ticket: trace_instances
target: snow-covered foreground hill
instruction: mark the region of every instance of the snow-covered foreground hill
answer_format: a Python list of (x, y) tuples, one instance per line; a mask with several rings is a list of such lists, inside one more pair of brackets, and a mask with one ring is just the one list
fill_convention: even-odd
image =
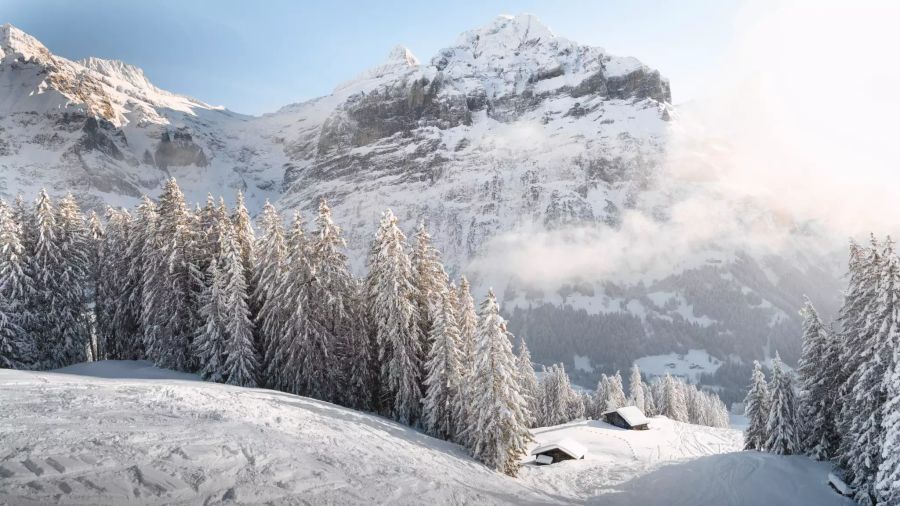
[(824, 483), (828, 467), (803, 459), (739, 452), (740, 432), (702, 427), (653, 418), (649, 432), (624, 431), (599, 422), (578, 422), (536, 430), (538, 443), (566, 437), (576, 439), (590, 450), (587, 459), (542, 467), (525, 464), (517, 480), (488, 470), (456, 445), (440, 441), (383, 418), (292, 395), (195, 381), (194, 376), (159, 370), (144, 362), (106, 362), (76, 366), (53, 373), (0, 370), (0, 504), (199, 504), (240, 503), (313, 504), (547, 504), (595, 502), (605, 504), (778, 504), (844, 504)]

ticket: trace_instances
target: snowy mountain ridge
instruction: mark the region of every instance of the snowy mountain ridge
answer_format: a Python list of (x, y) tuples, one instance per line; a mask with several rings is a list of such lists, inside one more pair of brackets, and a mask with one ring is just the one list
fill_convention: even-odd
[[(524, 311), (510, 322), (527, 338), (538, 362), (571, 362), (573, 355), (588, 357), (593, 372), (626, 366), (637, 357), (703, 349), (721, 359), (733, 355), (748, 361), (776, 348), (789, 360), (798, 354), (799, 321), (795, 315), (802, 293), (838, 293), (815, 289), (832, 276), (816, 258), (806, 256), (762, 257), (717, 244), (672, 261), (671, 273), (623, 280), (600, 277), (561, 279), (556, 286), (531, 286), (526, 268), (517, 276), (492, 277), (491, 268), (525, 240), (548, 232), (551, 245), (570, 231), (598, 231), (601, 239), (620, 230), (629, 215), (665, 229), (681, 196), (698, 190), (696, 182), (673, 180), (663, 172), (675, 117), (668, 80), (634, 58), (621, 57), (559, 37), (532, 15), (501, 16), (461, 35), (454, 43), (422, 63), (405, 47), (394, 48), (383, 63), (336, 87), (331, 95), (290, 105), (259, 117), (245, 116), (157, 88), (139, 68), (126, 63), (94, 58), (72, 61), (56, 56), (25, 32), (4, 24), (0, 35), (0, 197), (34, 196), (42, 186), (57, 194), (72, 190), (88, 207), (132, 206), (142, 194), (156, 195), (164, 180), (174, 175), (190, 201), (202, 202), (208, 193), (229, 196), (241, 189), (252, 213), (271, 199), (286, 217), (295, 209), (311, 217), (320, 198), (326, 197), (347, 236), (349, 259), (360, 274), (380, 212), (391, 207), (406, 231), (426, 222), (452, 276), (468, 273), (477, 293), (494, 285), (508, 310)], [(561, 325), (544, 330), (536, 313), (546, 305), (565, 317)], [(565, 305), (578, 314), (559, 313)], [(590, 385), (596, 378), (577, 378)]]

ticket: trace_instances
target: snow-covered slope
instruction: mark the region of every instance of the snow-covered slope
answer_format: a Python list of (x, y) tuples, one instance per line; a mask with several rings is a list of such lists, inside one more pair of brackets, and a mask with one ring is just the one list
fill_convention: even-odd
[(588, 448), (586, 459), (539, 467), (526, 462), (517, 479), (489, 471), (458, 446), (432, 438), (388, 420), (314, 400), (266, 390), (240, 388), (198, 381), (192, 376), (156, 369), (144, 362), (105, 362), (75, 366), (49, 374), (0, 369), (0, 504), (502, 504), (566, 504), (588, 502), (608, 504), (680, 504), (776, 504), (789, 497), (793, 504), (845, 504), (825, 486), (826, 468), (802, 458), (786, 458), (736, 451), (740, 446), (740, 432), (684, 424), (653, 417), (648, 431), (626, 431), (598, 422), (579, 422), (536, 430), (537, 444), (570, 437)]

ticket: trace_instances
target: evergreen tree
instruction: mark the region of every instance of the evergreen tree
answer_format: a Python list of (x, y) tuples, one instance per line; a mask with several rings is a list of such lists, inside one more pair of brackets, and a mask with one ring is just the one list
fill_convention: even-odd
[(206, 287), (201, 298), (201, 305), (200, 314), (205, 322), (197, 331), (194, 341), (200, 369), (199, 373), (203, 379), (216, 382), (224, 382), (226, 378), (225, 361), (225, 347), (228, 336), (226, 325), (228, 317), (228, 307), (224, 287), (224, 277), (219, 269), (217, 261), (214, 257), (207, 268)]
[(629, 396), (628, 403), (635, 406), (642, 411), (646, 413), (645, 401), (640, 370), (637, 364), (632, 364), (629, 386)]
[(255, 353), (253, 337), (254, 328), (251, 318), (248, 301), (248, 290), (238, 231), (230, 225), (222, 227), (221, 274), (223, 280), (222, 289), (226, 312), (225, 330), (226, 334), (224, 371), (227, 383), (238, 386), (255, 387), (258, 363)]
[(316, 232), (313, 239), (311, 257), (312, 267), (315, 274), (312, 289), (310, 310), (324, 332), (322, 354), (318, 359), (325, 363), (339, 361), (346, 367), (328, 367), (323, 370), (321, 393), (323, 399), (334, 400), (340, 395), (349, 405), (368, 405), (371, 387), (364, 382), (371, 382), (368, 337), (364, 327), (355, 324), (363, 315), (358, 303), (356, 281), (350, 272), (345, 254), (341, 251), (345, 246), (341, 229), (333, 222), (330, 209), (323, 198), (319, 205)]
[(678, 381), (667, 373), (663, 383), (663, 401), (660, 407), (660, 413), (665, 416), (673, 420), (684, 422), (688, 422), (687, 404), (683, 390), (680, 386)]
[(798, 376), (800, 387), (797, 412), (799, 450), (814, 458), (821, 460), (829, 459), (833, 455), (839, 438), (834, 424), (833, 401), (836, 391), (832, 368), (828, 361), (834, 358), (830, 354), (832, 347), (830, 343), (831, 339), (811, 302), (807, 298), (800, 313), (804, 317), (801, 358), (798, 367)]
[(625, 395), (621, 374), (618, 370), (616, 374), (610, 377), (607, 399), (607, 403), (604, 412), (614, 410), (626, 406), (627, 402)]
[(273, 376), (274, 372), (267, 361), (276, 355), (275, 347), (279, 344), (278, 331), (282, 325), (281, 318), (283, 314), (277, 295), (286, 269), (287, 255), (285, 236), (282, 220), (274, 206), (267, 201), (264, 205), (259, 223), (262, 236), (257, 238), (257, 267), (254, 272), (253, 292), (251, 306), (257, 309), (255, 323), (259, 340), (259, 351), (262, 362), (260, 366), (260, 380), (266, 387), (277, 388), (278, 383)]
[(767, 429), (770, 407), (770, 396), (764, 373), (759, 362), (754, 360), (754, 368), (748, 393), (744, 401), (745, 413), (748, 423), (744, 436), (744, 450), (764, 450), (768, 435)]
[[(474, 305), (474, 300), (471, 295), (469, 281), (462, 275), (456, 294), (456, 303), (455, 312), (459, 329), (461, 362), (461, 398), (459, 419), (465, 423), (473, 418), (468, 412), (472, 396), (475, 359), (475, 335), (477, 324), (477, 317)], [(471, 434), (471, 430), (463, 429), (457, 437), (457, 443), (468, 445), (468, 438)]]
[(160, 367), (183, 371), (193, 371), (194, 364), (191, 341), (199, 319), (196, 302), (198, 287), (202, 285), (202, 274), (197, 269), (194, 237), (192, 228), (192, 217), (185, 203), (184, 196), (174, 178), (167, 180), (157, 208), (157, 215), (152, 228), (152, 237), (145, 242), (145, 272), (143, 288), (143, 326), (148, 336), (147, 354)]
[(796, 430), (795, 401), (792, 381), (790, 372), (783, 370), (780, 358), (777, 353), (773, 365), (772, 377), (769, 388), (771, 395), (769, 414), (766, 427), (767, 438), (764, 445), (764, 449), (771, 453), (782, 455), (789, 455), (797, 453), (798, 446)]
[(862, 504), (875, 504), (877, 497), (875, 488), (878, 469), (881, 464), (884, 433), (882, 424), (884, 409), (889, 400), (887, 395), (888, 379), (893, 368), (894, 350), (900, 348), (900, 331), (897, 326), (900, 315), (900, 262), (893, 250), (893, 242), (887, 237), (884, 247), (876, 295), (872, 305), (867, 308), (869, 314), (863, 334), (868, 338), (863, 347), (863, 353), (859, 368), (851, 378), (854, 382), (851, 392), (852, 406), (860, 411), (852, 419), (852, 441), (849, 446), (847, 464), (853, 477), (851, 484), (856, 490), (855, 499)]
[(645, 414), (649, 417), (658, 415), (658, 410), (656, 406), (653, 394), (650, 386), (642, 382), (641, 387), (643, 391), (644, 397)]
[(540, 385), (541, 389), (541, 425), (546, 426), (558, 425), (570, 421), (570, 383), (562, 364), (555, 364), (543, 372)]
[(135, 360), (143, 358), (143, 345), (140, 333), (140, 301), (139, 297), (141, 285), (140, 274), (132, 275), (133, 264), (137, 262), (131, 255), (140, 256), (141, 247), (137, 247), (136, 252), (131, 250), (134, 235), (143, 235), (144, 231), (137, 226), (127, 210), (118, 210), (109, 208), (107, 212), (107, 225), (100, 247), (99, 258), (102, 265), (102, 275), (98, 276), (97, 285), (96, 306), (101, 358), (124, 360)]
[(58, 202), (56, 223), (57, 227), (56, 236), (61, 257), (57, 273), (58, 301), (62, 303), (56, 307), (58, 329), (62, 347), (57, 350), (60, 355), (60, 365), (68, 365), (87, 361), (91, 343), (89, 311), (87, 305), (90, 267), (88, 230), (83, 216), (73, 196), (68, 194)]
[(537, 426), (540, 410), (540, 392), (538, 383), (533, 364), (530, 357), (530, 353), (524, 339), (522, 339), (517, 360), (517, 368), (521, 390), (523, 396), (527, 402), (526, 421), (530, 429)]
[(513, 476), (517, 473), (520, 458), (525, 455), (527, 444), (533, 439), (526, 425), (526, 401), (521, 395), (517, 381), (516, 365), (510, 342), (506, 335), (505, 322), (499, 313), (499, 308), (492, 290), (482, 304), (477, 334), (477, 359), (473, 384), (473, 432), (472, 437), (474, 457), (494, 469)]
[(838, 397), (839, 411), (838, 426), (842, 437), (838, 452), (838, 460), (847, 472), (848, 481), (853, 483), (855, 468), (849, 464), (851, 459), (858, 455), (854, 449), (855, 441), (854, 434), (858, 434), (868, 415), (862, 404), (862, 399), (855, 396), (853, 389), (858, 382), (862, 363), (870, 353), (867, 349), (874, 329), (867, 321), (874, 312), (882, 261), (881, 247), (873, 235), (868, 249), (854, 243), (850, 244), (849, 283), (838, 319), (841, 329), (842, 343), (840, 361), (841, 365), (840, 386)]
[(27, 298), (31, 284), (26, 272), (26, 253), (22, 238), (21, 226), (15, 221), (12, 209), (0, 199), (0, 368), (27, 368), (33, 366), (35, 343), (31, 335), (26, 332), (29, 311)]
[(96, 302), (99, 283), (105, 266), (102, 262), (101, 251), (105, 231), (102, 223), (96, 212), (92, 210), (88, 213), (87, 224), (87, 259), (88, 263), (87, 282), (85, 298), (90, 310), (89, 315), (89, 328), (91, 360), (101, 360), (100, 339), (98, 328), (98, 308)]
[(592, 407), (590, 415), (593, 418), (598, 420), (602, 418), (603, 413), (606, 412), (608, 403), (609, 405), (610, 385), (610, 378), (605, 374), (601, 374), (601, 375), (594, 393), (593, 398)]
[(378, 358), (381, 365), (382, 405), (384, 411), (401, 423), (412, 425), (419, 420), (421, 392), (421, 343), (412, 267), (406, 251), (406, 240), (392, 212), (388, 210), (383, 215), (369, 256), (369, 270), (366, 282), (368, 312), (371, 318), (379, 353)]
[(25, 229), (26, 241), (30, 250), (26, 252), (28, 277), (33, 281), (30, 287), (28, 313), (31, 317), (27, 323), (26, 330), (36, 344), (35, 368), (48, 369), (60, 367), (64, 365), (62, 331), (61, 327), (65, 321), (62, 311), (66, 306), (59, 274), (63, 269), (63, 260), (57, 235), (58, 231), (56, 211), (46, 190), (41, 190)]
[(458, 328), (449, 296), (446, 292), (441, 295), (441, 310), (436, 313), (431, 330), (429, 356), (425, 365), (426, 377), (425, 381), (426, 391), (423, 401), (423, 420), (425, 429), (433, 436), (445, 439), (455, 438), (461, 423), (456, 419), (461, 381), (461, 369)]
[(882, 407), (882, 426), (884, 430), (884, 437), (881, 450), (881, 459), (876, 477), (876, 491), (878, 499), (878, 504), (900, 504), (900, 348), (893, 348), (893, 368), (885, 379), (885, 384), (887, 402)]
[(415, 235), (416, 242), (411, 257), (411, 264), (413, 271), (413, 283), (415, 287), (415, 300), (418, 312), (418, 323), (420, 330), (420, 338), (423, 357), (427, 357), (430, 345), (430, 330), (441, 304), (441, 299), (448, 289), (449, 279), (440, 260), (438, 251), (433, 247), (431, 237), (424, 224), (420, 223)]

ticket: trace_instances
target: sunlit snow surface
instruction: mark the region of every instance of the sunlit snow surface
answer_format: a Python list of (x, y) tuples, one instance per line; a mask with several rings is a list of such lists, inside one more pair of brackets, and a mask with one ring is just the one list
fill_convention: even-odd
[(258, 389), (246, 389), (196, 381), (195, 377), (156, 369), (145, 362), (106, 362), (69, 367), (62, 374), (0, 370), (0, 504), (506, 504), (549, 504), (558, 503), (639, 504), (845, 504), (825, 484), (828, 467), (802, 458), (786, 458), (736, 451), (740, 445), (739, 431), (699, 427), (653, 417), (650, 431), (624, 431), (599, 422), (578, 422), (536, 430), (537, 443), (570, 437), (589, 449), (586, 459), (539, 467), (526, 462), (517, 480), (487, 470), (456, 445), (434, 439), (383, 418), (300, 397)]

